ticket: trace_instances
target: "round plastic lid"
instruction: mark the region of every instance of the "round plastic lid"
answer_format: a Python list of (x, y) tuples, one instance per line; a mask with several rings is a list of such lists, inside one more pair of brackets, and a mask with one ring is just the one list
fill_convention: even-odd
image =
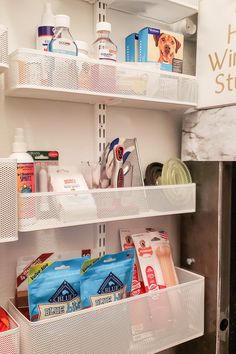
[(66, 15), (56, 15), (55, 18), (55, 27), (64, 27), (69, 28), (70, 26), (70, 17)]
[(89, 51), (89, 46), (87, 42), (83, 41), (76, 40), (76, 42), (75, 40), (78, 50), (83, 50), (87, 52)]
[(96, 32), (104, 31), (111, 32), (111, 24), (107, 22), (98, 22), (96, 25)]

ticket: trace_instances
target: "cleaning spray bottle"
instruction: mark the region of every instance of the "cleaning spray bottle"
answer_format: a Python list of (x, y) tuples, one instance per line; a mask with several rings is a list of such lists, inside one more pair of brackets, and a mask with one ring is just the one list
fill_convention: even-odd
[[(18, 192), (23, 193), (30, 193), (35, 192), (35, 184), (34, 163), (33, 159), (30, 154), (27, 153), (27, 148), (26, 143), (24, 137), (24, 132), (23, 128), (16, 128), (15, 131), (14, 141), (12, 147), (13, 152), (9, 157), (17, 160), (17, 188)], [(36, 221), (35, 216), (35, 210), (34, 199), (22, 198), (19, 203), (19, 226), (22, 227), (32, 225)]]
[(35, 186), (34, 167), (34, 163), (33, 159), (30, 154), (27, 153), (27, 148), (26, 143), (24, 139), (24, 132), (23, 128), (16, 128), (15, 133), (14, 140), (12, 148), (13, 153), (9, 157), (17, 160), (17, 187), (18, 191), (24, 193), (35, 192)]
[(53, 37), (54, 33), (55, 17), (53, 14), (52, 10), (51, 3), (47, 2), (46, 4), (45, 2), (44, 12), (42, 16), (41, 23), (37, 30), (37, 41), (36, 46), (38, 50), (48, 51), (48, 45)]

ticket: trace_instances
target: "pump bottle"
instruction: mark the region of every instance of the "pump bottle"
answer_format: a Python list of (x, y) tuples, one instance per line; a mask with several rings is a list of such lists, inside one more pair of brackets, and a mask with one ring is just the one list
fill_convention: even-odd
[(41, 23), (37, 30), (37, 41), (36, 46), (38, 50), (48, 51), (48, 46), (54, 34), (55, 17), (53, 14), (51, 6), (51, 3), (47, 2), (46, 4), (45, 2), (44, 12), (42, 16)]

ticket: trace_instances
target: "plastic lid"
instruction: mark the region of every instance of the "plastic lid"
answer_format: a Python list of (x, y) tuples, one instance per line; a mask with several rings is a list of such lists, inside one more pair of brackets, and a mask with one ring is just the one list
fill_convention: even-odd
[(70, 26), (70, 17), (66, 15), (62, 15), (60, 14), (55, 16), (55, 27), (64, 27), (69, 28)]
[(96, 25), (96, 32), (104, 31), (111, 32), (111, 24), (107, 22), (98, 22)]
[(89, 51), (89, 47), (88, 43), (84, 41), (80, 41), (76, 40), (75, 42), (77, 46), (78, 50), (82, 50), (87, 52)]
[(19, 152), (26, 152), (27, 150), (26, 142), (25, 141), (24, 136), (24, 132), (23, 128), (16, 128), (15, 131), (14, 141), (12, 147), (13, 154), (14, 153)]
[(44, 12), (42, 16), (41, 22), (41, 26), (54, 26), (55, 24), (55, 17), (52, 11), (51, 3), (50, 2), (46, 2), (44, 6)]

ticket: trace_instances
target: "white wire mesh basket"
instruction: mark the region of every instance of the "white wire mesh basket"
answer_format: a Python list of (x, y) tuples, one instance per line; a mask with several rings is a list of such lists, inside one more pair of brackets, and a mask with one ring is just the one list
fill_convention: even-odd
[(91, 103), (99, 102), (109, 104), (118, 104), (136, 106), (138, 100), (143, 100), (141, 104), (146, 106), (143, 108), (153, 108), (153, 105), (163, 102), (177, 105), (196, 106), (197, 98), (197, 86), (196, 77), (179, 74), (166, 72), (158, 70), (158, 64), (154, 64), (138, 63), (134, 64), (126, 63), (109, 63), (88, 59), (84, 60), (71, 56), (54, 53), (50, 53), (27, 49), (19, 49), (10, 55), (10, 70), (7, 82), (7, 95), (11, 96), (53, 99)]
[(139, 187), (90, 190), (77, 192), (56, 193), (52, 192), (46, 193), (19, 193), (19, 231), (29, 231), (52, 228), (96, 223), (128, 219), (195, 212), (196, 184), (188, 184), (186, 185), (158, 186), (154, 187)]
[(0, 158), (0, 243), (14, 241), (18, 240), (18, 223), (17, 200), (17, 177), (16, 160), (12, 159), (4, 158)]
[(4, 72), (8, 67), (8, 33), (7, 28), (3, 25), (0, 24), (0, 73)]
[(9, 314), (10, 324), (10, 330), (3, 332), (0, 333), (0, 353), (3, 354), (20, 354), (20, 342), (19, 344), (20, 331), (19, 326), (11, 316)]
[(17, 320), (21, 327), (21, 353), (27, 354), (137, 354), (156, 353), (173, 346), (203, 335), (204, 327), (204, 277), (177, 268), (180, 285), (143, 295), (88, 309), (75, 313), (37, 322), (29, 322), (16, 308), (11, 300), (9, 306), (10, 312)]

